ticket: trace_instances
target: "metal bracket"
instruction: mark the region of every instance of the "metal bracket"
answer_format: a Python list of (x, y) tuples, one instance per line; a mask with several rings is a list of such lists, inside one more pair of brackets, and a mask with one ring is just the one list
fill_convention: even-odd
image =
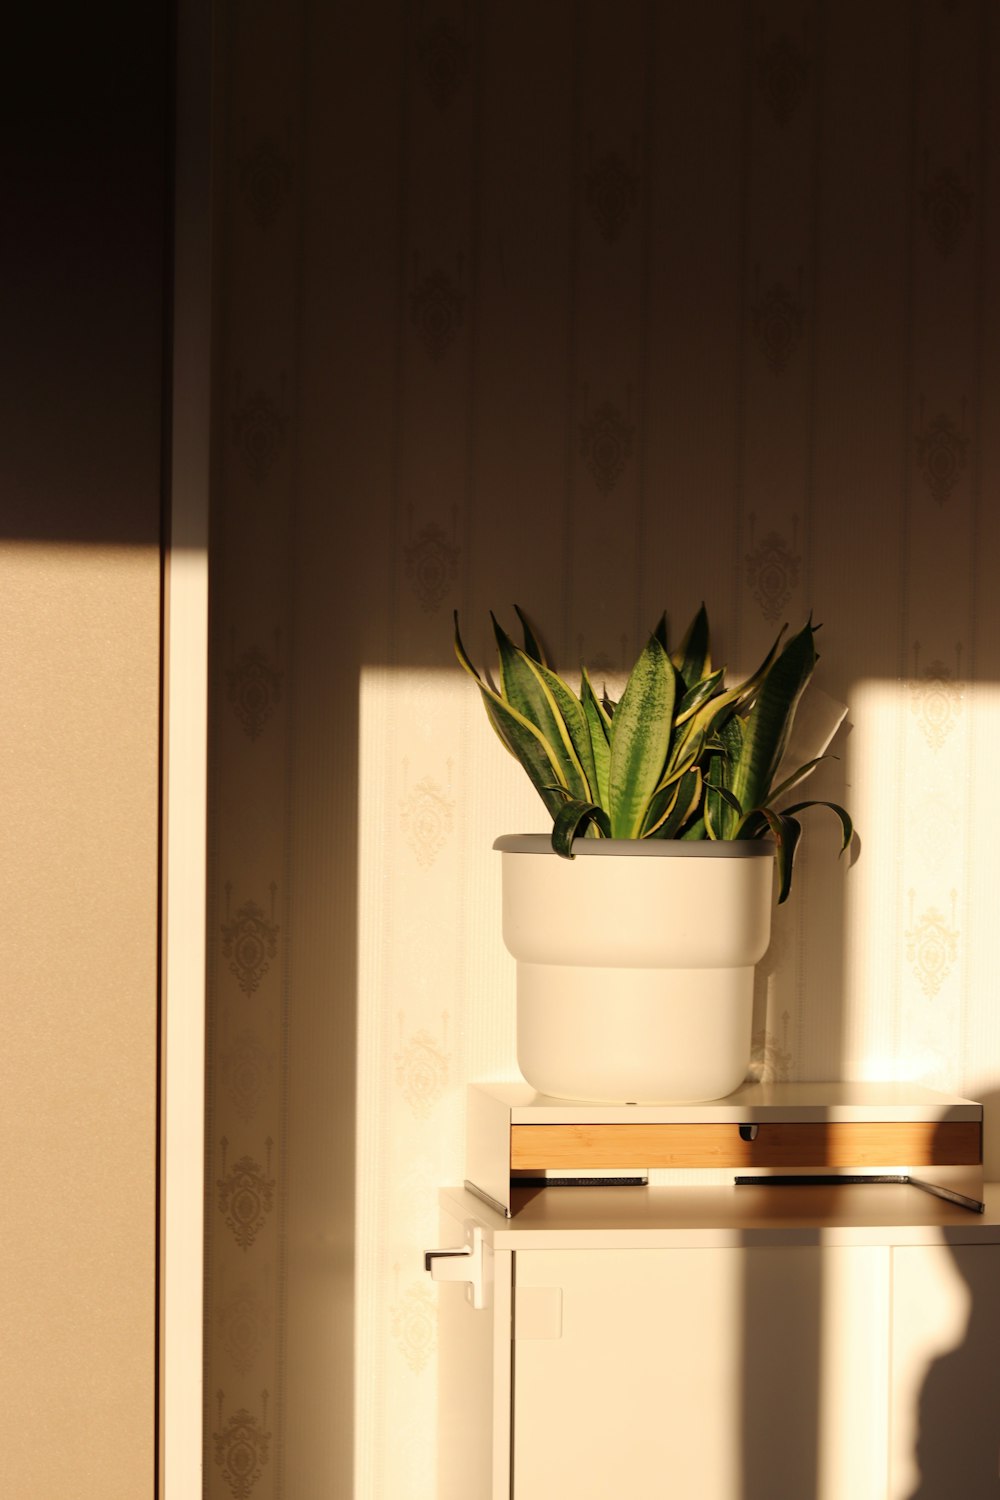
[(484, 1309), (491, 1304), (494, 1275), (493, 1266), (493, 1249), (485, 1240), (483, 1226), (470, 1219), (464, 1222), (465, 1242), (462, 1246), (430, 1250), (424, 1252), (425, 1269), (435, 1281), (466, 1283), (466, 1299), (476, 1311)]
[(762, 1172), (755, 1175), (738, 1175), (733, 1178), (735, 1186), (761, 1186), (776, 1187), (813, 1186), (836, 1187), (866, 1185), (909, 1185), (951, 1204), (978, 1213), (985, 1213), (985, 1203), (979, 1199), (907, 1174), (874, 1174), (821, 1173), (807, 1174), (787, 1173), (778, 1175)]

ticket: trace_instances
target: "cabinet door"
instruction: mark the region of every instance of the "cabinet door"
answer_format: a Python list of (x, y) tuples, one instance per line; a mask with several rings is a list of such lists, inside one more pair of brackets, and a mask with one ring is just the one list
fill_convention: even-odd
[(891, 1500), (997, 1500), (1000, 1489), (1000, 1246), (904, 1246), (893, 1251)]
[(805, 1246), (738, 1249), (519, 1251), (515, 1257), (513, 1492), (516, 1500), (616, 1500), (674, 1496), (711, 1500), (885, 1500), (887, 1467), (888, 1251), (880, 1248), (834, 1249)]

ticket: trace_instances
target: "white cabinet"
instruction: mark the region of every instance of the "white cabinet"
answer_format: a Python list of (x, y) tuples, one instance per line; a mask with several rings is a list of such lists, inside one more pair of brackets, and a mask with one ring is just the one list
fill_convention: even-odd
[(1000, 1246), (955, 1243), (897, 1247), (893, 1252), (893, 1308), (891, 1352), (892, 1432), (891, 1500), (930, 1500), (951, 1496), (965, 1500), (995, 1500), (1000, 1494)]
[(441, 1500), (825, 1500), (975, 1500), (1000, 1497), (997, 1458), (1000, 1419), (1000, 1224), (992, 1198), (983, 1217), (946, 1205), (909, 1186), (781, 1189), (780, 1202), (756, 1189), (547, 1188), (507, 1220), (465, 1192), (443, 1194), (442, 1243), (461, 1243), (465, 1219), (480, 1221), (493, 1248), (493, 1298), (487, 1310), (473, 1311), (459, 1286), (441, 1286)]
[[(595, 1500), (623, 1494), (641, 1500), (670, 1493), (705, 1500), (821, 1495), (824, 1500), (884, 1500), (884, 1399), (873, 1371), (886, 1359), (887, 1252), (873, 1248), (831, 1249), (780, 1246), (760, 1249), (640, 1249), (522, 1252), (516, 1258), (514, 1341), (514, 1493), (518, 1500), (544, 1500), (559, 1494)], [(521, 1297), (543, 1294), (561, 1309), (561, 1336), (532, 1327), (535, 1312), (522, 1327)], [(824, 1281), (836, 1286), (837, 1350), (831, 1358), (823, 1337)], [(819, 1409), (827, 1416), (826, 1431), (816, 1429)]]

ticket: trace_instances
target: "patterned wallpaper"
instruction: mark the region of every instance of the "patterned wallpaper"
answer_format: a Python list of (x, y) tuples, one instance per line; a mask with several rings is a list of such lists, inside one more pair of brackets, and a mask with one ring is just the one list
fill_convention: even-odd
[[(1000, 433), (988, 420), (1000, 395), (1000, 17), (992, 0), (551, 1), (381, 0), (376, 5), (255, 0), (219, 6), (218, 288), (211, 839), (206, 1491), (211, 1500), (426, 1500), (436, 1485), (436, 1290), (422, 1273), (422, 1249), (437, 1241), (436, 1187), (461, 1177), (464, 1082), (513, 1075), (513, 966), (499, 942), (495, 834), (545, 826), (541, 807), (499, 750), (450, 653), (453, 608), (477, 660), (487, 658), (488, 610), (528, 609), (564, 666), (581, 658), (613, 681), (665, 605), (678, 627), (706, 599), (722, 660), (747, 671), (783, 621), (822, 620), (818, 687), (849, 706), (849, 721), (815, 787), (850, 804), (862, 836), (858, 858), (836, 860), (836, 829), (818, 816), (757, 983), (755, 1068), (778, 1079), (907, 1077), (987, 1098), (1000, 1093), (1000, 1018), (991, 951), (998, 866), (991, 762), (1000, 722)], [(1000, 1168), (1000, 1123), (990, 1114), (989, 1155)]]

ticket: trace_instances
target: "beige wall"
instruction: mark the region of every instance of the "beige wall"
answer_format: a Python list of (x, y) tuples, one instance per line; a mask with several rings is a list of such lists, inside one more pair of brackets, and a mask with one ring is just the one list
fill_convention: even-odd
[(0, 462), (0, 1036), (0, 1138), (3, 1144), (3, 1207), (0, 1234), (1, 1411), (0, 1492), (9, 1496), (123, 1500), (152, 1495), (155, 1481), (159, 686), (163, 273), (167, 52), (154, 7), (119, 33), (113, 8), (54, 29), (50, 17), (18, 16), (7, 39), (4, 138), (5, 228), (1, 245), (3, 440)]
[(559, 662), (620, 671), (664, 605), (678, 624), (705, 598), (722, 660), (749, 669), (782, 620), (821, 619), (819, 686), (849, 704), (851, 726), (821, 784), (855, 811), (863, 849), (855, 865), (835, 859), (835, 829), (817, 818), (758, 986), (757, 1068), (779, 1079), (901, 1076), (989, 1097), (1000, 1088), (1000, 1038), (992, 948), (996, 821), (990, 767), (1000, 710), (996, 403), (1000, 392), (998, 24), (991, 0), (698, 3), (261, 3), (220, 7), (223, 115), (214, 596), (207, 1493), (215, 1500), (308, 1500), (317, 1494), (423, 1500), (435, 1491), (435, 1297), (420, 1256), (436, 1237), (435, 1187), (462, 1177), (462, 1088), (467, 1079), (514, 1076), (512, 967), (498, 940), (495, 834), (545, 824), (542, 810), (501, 754), (451, 656), (452, 608), (482, 661), (490, 608), (533, 612)]
[(0, 545), (0, 697), (5, 705), (0, 740), (5, 802), (0, 839), (0, 894), (4, 915), (0, 954), (4, 1041), (0, 1053), (0, 1116), (5, 1160), (0, 1299), (5, 1351), (0, 1382), (7, 1436), (0, 1459), (0, 1483), (6, 1493), (39, 1496), (66, 1491), (100, 1500), (153, 1494), (154, 1452), (156, 1169), (158, 654), (159, 569), (157, 550), (49, 542)]

